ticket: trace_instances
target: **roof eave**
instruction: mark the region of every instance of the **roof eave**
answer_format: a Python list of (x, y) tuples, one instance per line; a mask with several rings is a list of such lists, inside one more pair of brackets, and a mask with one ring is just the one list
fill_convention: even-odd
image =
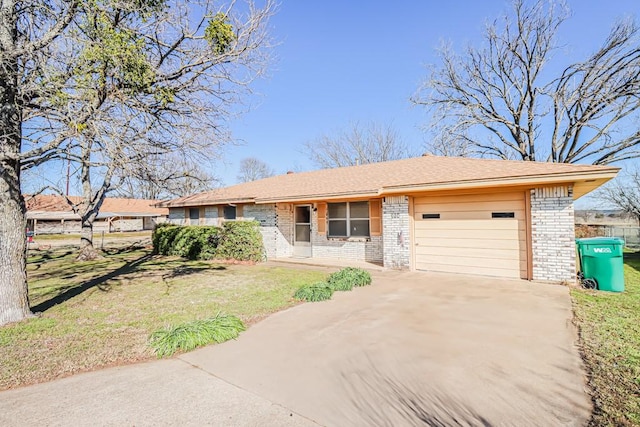
[(312, 202), (320, 200), (325, 201), (330, 200), (334, 200), (357, 197), (359, 198), (376, 197), (380, 197), (380, 191), (372, 189), (370, 190), (333, 193), (320, 193), (302, 196), (300, 195), (288, 197), (276, 197), (255, 199), (255, 204), (260, 204), (284, 202)]
[(514, 177), (461, 181), (427, 184), (393, 186), (383, 187), (380, 194), (385, 195), (401, 194), (411, 192), (425, 192), (443, 190), (451, 190), (467, 188), (498, 187), (496, 186), (545, 185), (574, 183), (580, 181), (586, 181), (598, 183), (587, 191), (582, 192), (578, 194), (574, 193), (576, 199), (598, 187), (616, 176), (620, 168), (611, 168), (611, 170), (567, 173), (551, 175), (537, 175), (525, 177)]
[(158, 206), (170, 208), (201, 206), (217, 205), (230, 204), (251, 203), (255, 203), (255, 198), (230, 198), (228, 199), (211, 199), (200, 201), (188, 201), (164, 202), (158, 205)]
[(539, 174), (535, 175), (492, 178), (433, 183), (425, 183), (390, 186), (384, 186), (379, 189), (371, 189), (360, 191), (350, 191), (335, 193), (321, 193), (283, 197), (267, 197), (233, 198), (210, 199), (198, 201), (188, 200), (181, 200), (162, 202), (156, 205), (169, 208), (246, 203), (265, 204), (283, 202), (296, 202), (301, 203), (322, 200), (337, 200), (357, 197), (358, 198), (377, 197), (396, 194), (450, 190), (505, 186), (545, 185), (575, 183), (580, 181), (585, 182), (592, 182), (596, 184), (583, 186), (579, 192), (574, 191), (574, 199), (579, 197), (598, 187), (616, 176), (621, 168), (611, 167), (592, 171), (561, 172), (550, 174)]

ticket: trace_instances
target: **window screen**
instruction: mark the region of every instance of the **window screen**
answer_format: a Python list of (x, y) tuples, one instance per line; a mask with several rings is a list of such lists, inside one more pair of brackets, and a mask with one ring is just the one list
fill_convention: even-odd
[(363, 202), (355, 202), (333, 203), (328, 204), (328, 213), (329, 237), (370, 237), (369, 203), (365, 201)]
[(369, 219), (369, 207), (368, 202), (350, 202), (349, 205), (350, 218), (355, 219)]
[(231, 220), (237, 219), (236, 218), (236, 206), (225, 206), (224, 209), (224, 219)]
[(347, 229), (347, 225), (348, 221), (347, 216), (347, 203), (330, 203), (328, 206), (328, 214), (329, 222), (328, 220), (329, 230), (328, 235), (331, 237), (348, 237)]

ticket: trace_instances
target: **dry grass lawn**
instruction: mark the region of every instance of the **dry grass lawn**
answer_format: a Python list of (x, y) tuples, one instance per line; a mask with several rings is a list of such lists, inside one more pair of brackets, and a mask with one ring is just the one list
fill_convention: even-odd
[(640, 253), (625, 254), (625, 293), (616, 293), (584, 290), (578, 289), (572, 290), (574, 305), (575, 319), (580, 332), (580, 343), (589, 378), (589, 384), (595, 408), (590, 426), (640, 426)]
[(213, 316), (220, 312), (238, 316), (248, 325), (272, 313), (299, 303), (291, 297), (297, 287), (324, 279), (325, 274), (319, 271), (244, 265), (231, 265), (205, 261), (188, 261), (177, 258), (151, 255), (149, 250), (143, 248), (106, 251), (104, 259), (90, 262), (74, 262), (75, 255), (70, 249), (60, 248), (30, 254), (28, 265), (30, 301), (34, 312), (41, 312), (38, 317), (0, 329), (0, 390), (48, 380), (83, 371), (155, 358), (146, 342), (150, 333), (166, 326)]

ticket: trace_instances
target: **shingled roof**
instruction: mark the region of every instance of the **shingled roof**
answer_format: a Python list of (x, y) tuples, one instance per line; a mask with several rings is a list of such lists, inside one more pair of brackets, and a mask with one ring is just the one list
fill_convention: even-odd
[(281, 175), (192, 195), (159, 204), (168, 207), (211, 205), (229, 203), (268, 203), (290, 201), (326, 200), (353, 197), (372, 197), (412, 192), (505, 185), (544, 184), (578, 182), (582, 184), (575, 193), (577, 197), (592, 190), (616, 175), (620, 168), (608, 166), (600, 166), (482, 159), (451, 157), (423, 156), (414, 158), (355, 166)]
[[(160, 216), (168, 214), (168, 209), (155, 206), (157, 200), (134, 199), (120, 198), (106, 198), (102, 204), (100, 217), (111, 216)], [(27, 211), (32, 214), (38, 213), (42, 214), (61, 213), (72, 213), (71, 207), (63, 197), (59, 195), (48, 195), (40, 194), (33, 196), (25, 196)], [(81, 198), (77, 196), (69, 196), (70, 202), (77, 204), (81, 202)]]

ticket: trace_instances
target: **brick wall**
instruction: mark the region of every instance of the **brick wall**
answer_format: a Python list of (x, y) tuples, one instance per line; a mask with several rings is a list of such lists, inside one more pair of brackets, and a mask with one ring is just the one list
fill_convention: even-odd
[(277, 251), (277, 243), (279, 231), (276, 222), (276, 204), (254, 205), (247, 204), (243, 206), (243, 220), (255, 220), (260, 222), (260, 230), (263, 238), (263, 242), (267, 258), (274, 258), (278, 256)]
[(293, 234), (293, 208), (292, 204), (286, 203), (278, 203), (276, 206), (276, 213), (277, 231), (275, 236), (276, 256), (279, 257), (288, 257), (292, 256)]
[(384, 197), (382, 210), (383, 240), (383, 263), (385, 267), (397, 269), (408, 269), (410, 265), (410, 251), (409, 247), (410, 241), (409, 201), (407, 196)]
[[(117, 232), (132, 231), (136, 231), (143, 230), (143, 217), (138, 218), (118, 219), (112, 221), (110, 227), (107, 221), (98, 222), (94, 223), (94, 231)], [(96, 227), (96, 225), (101, 223), (102, 227)]]
[(575, 281), (576, 266), (575, 251), (575, 237), (573, 199), (573, 190), (571, 186), (561, 186), (557, 187), (538, 188), (531, 190), (531, 217), (533, 272), (533, 280), (565, 281)]

